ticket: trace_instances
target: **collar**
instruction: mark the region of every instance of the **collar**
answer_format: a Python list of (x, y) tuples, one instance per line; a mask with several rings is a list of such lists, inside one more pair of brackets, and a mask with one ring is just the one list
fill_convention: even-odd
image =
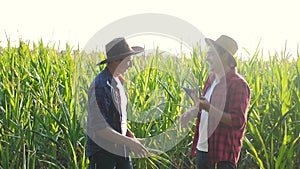
[[(107, 84), (112, 87), (116, 87), (117, 86), (117, 82), (110, 71), (109, 70), (107, 66), (103, 71), (104, 74), (107, 80)], [(117, 77), (119, 79), (122, 85), (123, 85), (125, 81), (123, 77), (120, 75)]]

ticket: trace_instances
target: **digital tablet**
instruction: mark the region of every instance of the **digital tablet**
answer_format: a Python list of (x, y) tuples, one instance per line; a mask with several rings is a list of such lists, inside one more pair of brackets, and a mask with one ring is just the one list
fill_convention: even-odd
[(191, 97), (194, 102), (199, 99), (195, 91), (195, 90), (189, 88), (183, 87), (183, 88), (187, 94)]

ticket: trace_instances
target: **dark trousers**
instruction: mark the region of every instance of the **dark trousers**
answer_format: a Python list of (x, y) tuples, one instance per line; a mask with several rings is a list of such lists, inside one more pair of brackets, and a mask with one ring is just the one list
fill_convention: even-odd
[(120, 156), (118, 156), (113, 154), (109, 154), (101, 152), (98, 152), (93, 155), (89, 157), (90, 162), (89, 167), (89, 169), (133, 169), (132, 163), (130, 158), (127, 157), (127, 158)]
[(226, 161), (224, 161), (220, 162), (215, 165), (210, 165), (209, 161), (208, 152), (204, 152), (200, 151), (197, 150), (196, 161), (197, 169), (236, 169), (236, 166), (230, 162)]

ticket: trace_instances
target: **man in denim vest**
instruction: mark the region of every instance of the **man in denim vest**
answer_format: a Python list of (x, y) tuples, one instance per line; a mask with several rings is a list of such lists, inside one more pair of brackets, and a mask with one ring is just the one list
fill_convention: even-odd
[(121, 38), (115, 38), (105, 46), (107, 59), (102, 61), (97, 65), (108, 64), (103, 71), (99, 73), (90, 86), (88, 93), (89, 105), (87, 123), (87, 142), (86, 149), (90, 162), (89, 169), (97, 169), (101, 168), (106, 169), (132, 169), (132, 165), (129, 153), (130, 150), (138, 157), (146, 157), (148, 153), (147, 149), (141, 144), (139, 139), (135, 138), (132, 132), (127, 127), (127, 95), (124, 86), (123, 87), (124, 79), (120, 76), (123, 74), (132, 66), (132, 55), (145, 51), (140, 47), (130, 47), (122, 36)]

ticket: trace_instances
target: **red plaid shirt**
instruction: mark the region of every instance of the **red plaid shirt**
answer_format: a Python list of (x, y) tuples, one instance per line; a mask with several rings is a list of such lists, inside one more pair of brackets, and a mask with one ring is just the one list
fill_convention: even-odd
[[(242, 146), (244, 131), (246, 127), (247, 119), (247, 109), (250, 103), (250, 90), (248, 85), (246, 81), (236, 72), (236, 68), (234, 68), (223, 77), (220, 81), (215, 87), (211, 96), (210, 103), (211, 105), (220, 110), (231, 115), (232, 121), (232, 125), (231, 127), (223, 123), (217, 118), (209, 115), (208, 122), (208, 152), (211, 165), (221, 161), (229, 161), (235, 164), (237, 164)], [(192, 151), (191, 155), (195, 157), (196, 151), (196, 147), (198, 142), (199, 132), (199, 127), (201, 116), (200, 112), (197, 117), (194, 137)], [(207, 80), (204, 86), (203, 90), (202, 95), (204, 95), (211, 85), (215, 78), (212, 74)]]

